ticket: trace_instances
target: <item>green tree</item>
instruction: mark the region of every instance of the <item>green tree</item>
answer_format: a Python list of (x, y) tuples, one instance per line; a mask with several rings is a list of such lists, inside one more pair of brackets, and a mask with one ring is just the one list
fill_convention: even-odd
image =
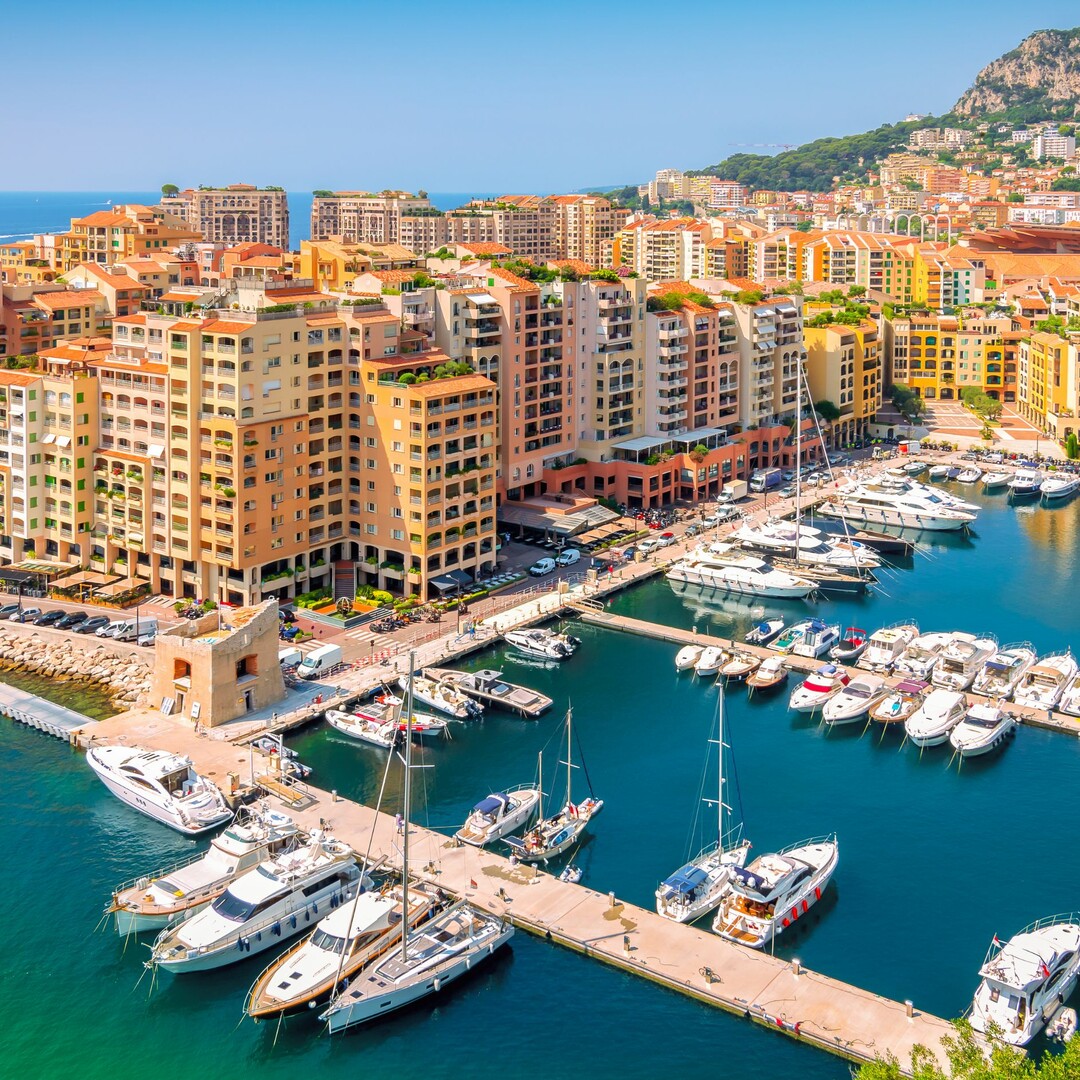
[(1008, 195), (1007, 200), (1008, 203), (1023, 203), (1025, 198), (1023, 194), (1019, 192), (1013, 192)]
[(1065, 450), (1069, 459), (1074, 460), (1080, 457), (1080, 441), (1075, 433), (1070, 432), (1065, 441)]
[(161, 186), (161, 192), (163, 196), (169, 197), (176, 196), (179, 192), (179, 188), (176, 184), (166, 183)]
[(891, 400), (898, 411), (908, 422), (913, 423), (923, 415), (924, 407), (922, 400), (917, 391), (904, 384), (894, 384), (891, 390)]
[(1080, 1039), (1071, 1040), (1060, 1054), (1046, 1054), (1038, 1062), (1026, 1056), (1023, 1051), (999, 1042), (993, 1044), (988, 1057), (976, 1039), (967, 1021), (955, 1021), (956, 1034), (942, 1039), (949, 1069), (945, 1071), (927, 1047), (917, 1046), (913, 1049), (910, 1072), (902, 1072), (898, 1061), (892, 1056), (862, 1066), (855, 1075), (855, 1080), (901, 1080), (907, 1074), (918, 1080), (979, 1080), (1073, 1080), (1080, 1075)]
[(814, 404), (814, 409), (822, 419), (828, 423), (832, 423), (838, 420), (842, 414), (839, 409), (831, 400), (823, 399)]

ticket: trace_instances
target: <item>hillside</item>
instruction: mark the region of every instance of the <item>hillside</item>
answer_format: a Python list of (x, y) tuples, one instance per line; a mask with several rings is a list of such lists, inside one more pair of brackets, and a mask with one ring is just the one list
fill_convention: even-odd
[(1069, 30), (1040, 30), (1030, 35), (1015, 49), (988, 64), (978, 74), (972, 87), (963, 94), (952, 110), (959, 116), (968, 117), (1005, 114), (1011, 120), (1032, 122), (1054, 118), (1072, 118), (1080, 114), (1080, 27)]

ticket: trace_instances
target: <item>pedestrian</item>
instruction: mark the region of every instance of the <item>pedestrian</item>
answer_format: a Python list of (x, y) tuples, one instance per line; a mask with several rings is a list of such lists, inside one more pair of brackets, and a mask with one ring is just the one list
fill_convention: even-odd
[(399, 811), (395, 816), (395, 826), (397, 834), (399, 835), (403, 834), (404, 826), (404, 819), (402, 814)]

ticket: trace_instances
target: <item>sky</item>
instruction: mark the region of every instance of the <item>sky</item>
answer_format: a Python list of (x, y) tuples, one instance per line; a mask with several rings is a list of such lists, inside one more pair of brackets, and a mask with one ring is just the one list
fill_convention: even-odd
[[(714, 0), (697, 5), (549, 0), (543, 3), (326, 0), (304, 6), (275, 0), (188, 0), (176, 10), (123, 0), (93, 6), (82, 0), (53, 0), (45, 28), (35, 4), (12, 5), (4, 14), (6, 103), (0, 114), (0, 190), (134, 190), (238, 182), (280, 185), (292, 190), (400, 188), (447, 192), (479, 190), (554, 192), (645, 181), (659, 168), (701, 168), (739, 152), (774, 152), (771, 146), (863, 131), (909, 114), (947, 111), (987, 62), (1015, 46), (1034, 29), (1080, 24), (1076, 0), (1029, 5), (991, 0), (975, 5), (910, 0), (902, 5), (775, 0), (767, 5)], [(44, 38), (78, 63), (55, 65)]]

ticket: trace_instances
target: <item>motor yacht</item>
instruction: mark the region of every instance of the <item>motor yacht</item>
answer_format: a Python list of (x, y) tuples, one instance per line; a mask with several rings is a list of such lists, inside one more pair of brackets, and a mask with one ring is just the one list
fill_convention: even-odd
[(327, 721), (334, 729), (351, 738), (385, 749), (392, 747), (399, 740), (399, 730), (394, 718), (386, 718), (376, 719), (366, 715), (341, 710), (331, 709), (324, 714)]
[(955, 751), (962, 757), (978, 756), (989, 752), (1001, 744), (1015, 732), (1016, 720), (1013, 715), (1004, 711), (999, 704), (980, 703), (970, 707), (961, 721), (950, 733), (949, 740)]
[[(460, 720), (476, 719), (483, 714), (483, 706), (449, 685), (414, 673), (412, 677), (412, 691), (415, 703)], [(409, 675), (402, 675), (397, 684), (404, 693), (409, 689)]]
[(975, 1030), (988, 1035), (993, 1025), (1002, 1040), (1016, 1046), (1026, 1046), (1042, 1029), (1046, 1021), (1075, 990), (1080, 972), (1080, 923), (1075, 916), (1056, 916), (1034, 923), (1004, 943), (995, 936), (980, 971), (981, 981), (973, 999), (970, 1021)]
[(978, 636), (958, 631), (943, 649), (932, 670), (931, 679), (933, 685), (948, 689), (963, 690), (970, 686), (987, 660), (997, 652), (998, 644), (992, 636)]
[(759, 667), (746, 678), (746, 686), (752, 691), (757, 690), (764, 691), (774, 689), (784, 684), (788, 676), (788, 669), (782, 656), (775, 656), (764, 659)]
[(1059, 711), (1072, 716), (1080, 716), (1080, 673), (1066, 684), (1061, 696), (1058, 707)]
[(972, 684), (972, 692), (989, 698), (1008, 698), (1024, 674), (1036, 662), (1036, 654), (1032, 645), (1027, 642), (1009, 644), (1000, 649), (987, 659)]
[(689, 645), (680, 649), (676, 655), (675, 662), (675, 667), (677, 671), (681, 671), (692, 670), (695, 666), (700, 658), (703, 651), (704, 647), (696, 645)]
[[(307, 936), (265, 968), (249, 990), (246, 1013), (256, 1019), (328, 1004), (332, 994), (375, 957), (391, 950), (399, 941), (403, 904), (400, 886), (358, 893), (353, 900), (341, 904), (323, 918)], [(433, 913), (437, 906), (436, 896), (422, 888), (414, 887), (409, 890), (409, 927), (416, 927)]]
[(848, 627), (843, 632), (840, 639), (832, 648), (830, 652), (830, 658), (840, 663), (849, 664), (855, 664), (867, 648), (869, 639), (865, 630), (857, 627)]
[(238, 877), (212, 903), (190, 919), (163, 930), (153, 944), (150, 966), (177, 973), (203, 971), (226, 966), (271, 948), (313, 926), (321, 915), (352, 899), (359, 887), (369, 883), (362, 875), (351, 849), (321, 830), (314, 830), (308, 841)]
[(805, 619), (786, 628), (767, 645), (769, 649), (785, 655), (791, 654), (796, 644), (801, 640), (806, 628)]
[(1026, 671), (1013, 690), (1013, 699), (1018, 705), (1051, 710), (1057, 705), (1066, 687), (1078, 674), (1077, 660), (1068, 652), (1044, 657)]
[(874, 722), (888, 726), (894, 724), (903, 723), (921, 707), (929, 692), (929, 685), (923, 681), (906, 679), (893, 686), (880, 702), (869, 711), (869, 719)]
[(757, 655), (747, 651), (735, 650), (721, 667), (719, 673), (720, 677), (730, 681), (739, 681), (743, 680), (757, 670), (762, 661)]
[(863, 669), (885, 673), (891, 671), (897, 660), (918, 635), (918, 625), (913, 623), (899, 623), (879, 629), (871, 635), (862, 654), (858, 659), (856, 666)]
[(823, 656), (839, 643), (841, 635), (839, 625), (830, 625), (819, 619), (810, 619), (801, 624), (803, 631), (802, 635), (794, 645), (792, 650), (794, 654), (816, 659)]
[(720, 668), (727, 658), (727, 652), (719, 646), (709, 646), (703, 649), (699, 658), (694, 667), (695, 674), (703, 678), (716, 676)]
[(763, 948), (785, 929), (795, 924), (821, 897), (838, 863), (838, 845), (835, 835), (802, 842), (777, 853), (758, 856), (749, 865), (733, 868), (732, 892), (722, 903), (712, 924), (713, 930), (729, 941), (755, 948)]
[(794, 522), (773, 519), (760, 525), (746, 523), (730, 536), (748, 550), (774, 556), (778, 556), (813, 566), (825, 566), (840, 570), (858, 570), (880, 566), (881, 560), (877, 553), (864, 545), (832, 536), (813, 526), (798, 525)]
[(950, 632), (933, 632), (917, 635), (893, 665), (894, 673), (909, 676), (915, 679), (928, 681), (942, 651), (954, 635)]
[(966, 695), (958, 691), (936, 688), (927, 693), (918, 708), (913, 711), (905, 721), (905, 733), (914, 745), (923, 748), (947, 743), (954, 728), (963, 720), (968, 708)]
[(1009, 495), (1015, 497), (1028, 497), (1040, 494), (1041, 485), (1043, 480), (1042, 474), (1037, 471), (1028, 469), (1019, 469), (1008, 483)]
[(503, 837), (526, 824), (536, 811), (540, 800), (540, 788), (533, 786), (524, 786), (491, 794), (474, 806), (465, 823), (454, 835), (459, 842), (481, 847)]
[(991, 471), (983, 475), (983, 482), (984, 490), (988, 492), (1002, 488), (1007, 486), (1012, 477), (1011, 473), (1004, 471)]
[(452, 982), (481, 964), (512, 938), (514, 927), (498, 916), (489, 914), (460, 900), (446, 910), (404, 934), (400, 946), (361, 967), (320, 1016), (330, 1034), (373, 1020), (444, 989)]
[(232, 881), (261, 863), (272, 859), (299, 840), (301, 835), (292, 817), (268, 808), (242, 806), (228, 827), (212, 841), (208, 849), (154, 873), (142, 876), (115, 888), (107, 912), (114, 914), (117, 932), (122, 935), (160, 929), (192, 916), (219, 896)]
[(853, 679), (838, 693), (826, 701), (822, 709), (822, 721), (827, 725), (834, 726), (857, 721), (867, 715), (889, 692), (890, 688), (880, 676), (869, 674), (860, 674)]
[(212, 781), (196, 773), (189, 758), (169, 752), (117, 745), (91, 747), (86, 754), (87, 763), (112, 794), (138, 811), (186, 835), (198, 835), (224, 824), (233, 814), (220, 791)]
[(943, 463), (939, 463), (930, 467), (928, 474), (928, 478), (932, 480), (942, 480), (947, 478), (950, 470), (951, 466)]
[(899, 527), (935, 531), (954, 531), (969, 527), (976, 520), (977, 510), (962, 509), (957, 500), (948, 499), (935, 489), (909, 484), (890, 487), (886, 485), (855, 484), (842, 488), (818, 509), (821, 514), (859, 525)]
[(905, 475), (913, 477), (917, 476), (928, 469), (928, 463), (922, 461), (917, 460), (906, 463), (902, 468)]
[(713, 552), (700, 550), (674, 563), (666, 572), (669, 581), (699, 586), (704, 589), (726, 594), (756, 597), (797, 599), (807, 597), (815, 588), (815, 583), (805, 578), (776, 569), (761, 559), (752, 556)]
[(543, 628), (529, 628), (529, 629), (509, 631), (503, 635), (506, 642), (525, 654), (543, 659), (560, 661), (570, 658), (581, 644), (581, 640), (566, 634)]
[(1047, 502), (1063, 499), (1073, 494), (1080, 485), (1080, 477), (1070, 474), (1055, 474), (1042, 481), (1039, 489), (1042, 499)]
[(774, 617), (757, 621), (752, 629), (746, 635), (744, 640), (747, 644), (766, 645), (781, 633), (785, 627), (785, 620), (781, 617)]
[(806, 678), (792, 693), (789, 700), (789, 708), (798, 712), (812, 712), (823, 707), (826, 702), (851, 681), (845, 670), (832, 664), (827, 664)]

